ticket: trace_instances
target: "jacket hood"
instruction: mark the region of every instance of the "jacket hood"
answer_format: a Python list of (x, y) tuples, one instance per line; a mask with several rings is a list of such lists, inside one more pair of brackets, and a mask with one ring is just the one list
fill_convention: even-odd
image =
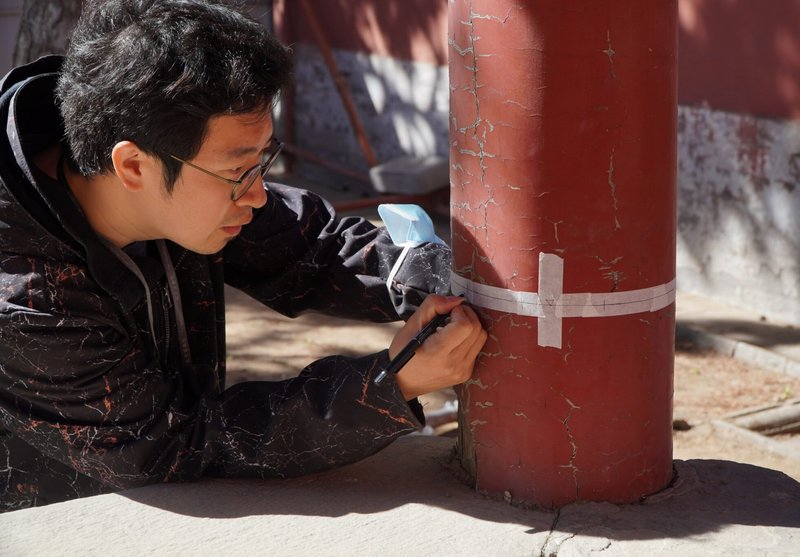
[(46, 148), (61, 142), (64, 137), (63, 125), (54, 95), (62, 60), (59, 56), (49, 56), (13, 70), (0, 81), (0, 121), (4, 124), (0, 139), (0, 251), (20, 255), (34, 255), (57, 261), (72, 261), (86, 266), (99, 285), (116, 299), (126, 312), (142, 301), (144, 290), (120, 287), (128, 283), (132, 273), (105, 244), (91, 227), (68, 186), (44, 175), (34, 164), (34, 157)]
[(62, 61), (60, 56), (46, 56), (32, 63), (12, 69), (0, 82), (0, 119), (4, 124), (0, 139), (0, 167), (4, 181), (11, 177), (24, 178), (34, 183), (30, 159), (43, 149), (60, 141), (64, 134), (60, 116), (54, 97), (54, 91)]
[[(0, 82), (0, 122), (4, 123), (0, 137), (0, 205), (0, 222), (10, 231), (0, 238), (0, 248), (18, 244), (18, 237), (25, 232), (45, 241), (45, 246), (57, 239), (63, 242), (66, 237), (54, 206), (54, 201), (47, 195), (52, 188), (44, 188), (40, 175), (34, 167), (33, 159), (42, 149), (59, 142), (64, 133), (53, 96), (61, 61), (61, 57), (50, 56), (12, 70)], [(49, 242), (43, 237), (48, 234), (53, 237)]]

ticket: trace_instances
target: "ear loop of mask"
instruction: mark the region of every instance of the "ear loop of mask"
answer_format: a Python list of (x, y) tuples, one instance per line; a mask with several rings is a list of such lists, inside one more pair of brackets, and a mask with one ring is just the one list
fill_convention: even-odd
[(394, 294), (393, 293), (393, 287), (394, 279), (401, 266), (412, 247), (416, 247), (416, 244), (409, 244), (411, 243), (405, 245), (398, 258), (395, 262), (387, 278), (386, 283), (387, 288), (390, 295)]
[(426, 243), (435, 243), (446, 245), (444, 241), (435, 235), (432, 222), (427, 213), (420, 206), (409, 204), (381, 204), (377, 209), (394, 244), (403, 247), (388, 276), (386, 282), (387, 289), (390, 295), (394, 294), (394, 280), (411, 249)]

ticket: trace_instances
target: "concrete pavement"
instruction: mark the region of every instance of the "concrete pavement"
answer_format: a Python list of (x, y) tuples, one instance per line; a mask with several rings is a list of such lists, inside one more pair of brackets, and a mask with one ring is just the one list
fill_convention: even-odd
[(675, 462), (677, 477), (673, 486), (635, 506), (591, 503), (569, 505), (557, 512), (521, 509), (483, 497), (458, 481), (446, 464), (454, 441), (438, 437), (413, 436), (404, 438), (369, 460), (331, 472), (289, 480), (209, 480), (185, 485), (165, 484), (0, 515), (0, 554), (13, 556), (64, 555), (100, 556), (137, 555), (405, 556), (417, 554), (479, 556), (577, 556), (599, 552), (612, 556), (638, 556), (797, 555), (800, 548), (800, 484), (780, 472), (727, 461), (697, 460)]

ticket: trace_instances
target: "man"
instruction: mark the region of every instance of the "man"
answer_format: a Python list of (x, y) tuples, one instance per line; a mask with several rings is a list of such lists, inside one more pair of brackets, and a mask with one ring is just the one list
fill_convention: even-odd
[[(427, 293), (448, 291), (449, 251), (429, 244), (411, 252), (387, 290), (385, 280), (400, 252), (385, 232), (358, 218), (336, 219), (327, 203), (310, 193), (261, 181), (281, 146), (273, 134), (270, 108), (291, 67), (287, 51), (257, 24), (217, 0), (97, 0), (88, 2), (64, 60), (52, 56), (12, 71), (0, 84), (0, 118), (7, 133), (0, 140), (0, 472), (3, 511), (160, 482), (193, 480), (202, 476), (283, 477), (309, 473), (353, 462), (376, 452), (401, 435), (419, 428), (423, 418), (416, 396), (467, 380), (486, 335), (473, 312), (456, 298)], [(334, 356), (310, 364), (296, 379), (280, 382), (247, 382), (225, 389), (224, 283), (231, 284), (288, 316), (309, 310), (382, 321), (411, 316), (386, 351), (358, 358)], [(451, 311), (451, 322), (430, 337), (400, 373), (377, 386), (372, 380), (427, 321)]]

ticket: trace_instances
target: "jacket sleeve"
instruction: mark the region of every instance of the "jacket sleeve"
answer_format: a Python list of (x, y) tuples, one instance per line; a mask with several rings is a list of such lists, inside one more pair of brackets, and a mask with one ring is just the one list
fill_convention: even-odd
[(286, 315), (294, 316), (306, 310), (313, 310), (343, 317), (388, 321), (409, 317), (428, 293), (449, 293), (451, 255), (448, 247), (435, 244), (425, 244), (409, 252), (394, 279), (390, 294), (386, 285), (387, 278), (402, 249), (392, 243), (387, 231), (362, 218), (352, 217), (338, 218), (329, 203), (308, 191), (277, 184), (267, 184), (268, 199), (266, 205), (257, 212), (253, 221), (224, 251), (226, 282), (242, 290), (272, 308)]
[[(63, 493), (52, 495), (53, 500), (120, 489), (166, 481), (191, 480), (206, 474), (233, 476), (285, 477), (314, 472), (353, 462), (373, 454), (399, 436), (420, 427), (421, 412), (418, 405), (408, 405), (393, 380), (376, 388), (370, 379), (389, 362), (385, 351), (359, 359), (332, 357), (313, 363), (294, 379), (278, 382), (247, 382), (217, 394), (191, 395), (184, 373), (208, 373), (202, 369), (176, 370), (162, 367), (112, 322), (69, 312), (50, 313), (2, 301), (0, 305), (0, 428), (61, 465), (58, 469), (72, 470), (94, 481), (91, 491), (71, 485), (79, 482), (72, 474), (51, 468), (47, 481), (55, 474), (63, 475)], [(17, 461), (12, 453), (7, 467), (0, 469), (0, 481), (12, 479), (11, 474), (37, 468), (34, 463)], [(37, 477), (26, 479), (36, 486)]]
[(422, 407), (416, 400), (406, 403), (395, 381), (376, 387), (371, 380), (389, 364), (388, 351), (359, 358), (332, 356), (312, 363), (296, 378), (281, 382), (249, 382), (237, 384), (225, 391), (220, 408), (222, 418), (218, 444), (221, 448), (209, 470), (209, 474), (224, 476), (293, 476), (324, 470), (358, 461), (379, 451), (398, 437), (419, 429), (424, 421)]

